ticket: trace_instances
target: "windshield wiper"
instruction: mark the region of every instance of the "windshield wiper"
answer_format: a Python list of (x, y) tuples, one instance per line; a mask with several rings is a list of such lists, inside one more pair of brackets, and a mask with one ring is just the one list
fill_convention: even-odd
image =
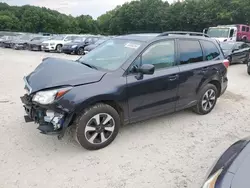
[(81, 61), (77, 60), (76, 61), (80, 63), (93, 69), (94, 69), (98, 70), (99, 69), (95, 66)]

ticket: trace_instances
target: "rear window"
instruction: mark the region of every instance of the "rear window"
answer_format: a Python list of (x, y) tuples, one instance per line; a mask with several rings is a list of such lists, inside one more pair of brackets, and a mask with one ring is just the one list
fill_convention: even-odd
[(200, 44), (198, 40), (179, 40), (179, 44), (180, 58), (180, 63), (181, 65), (193, 63), (200, 62), (204, 61), (203, 60), (203, 55), (202, 50)]
[(209, 60), (208, 61), (216, 58), (219, 57), (220, 53), (219, 49), (216, 46), (213, 42), (207, 41), (201, 41), (202, 45), (204, 49), (205, 60)]

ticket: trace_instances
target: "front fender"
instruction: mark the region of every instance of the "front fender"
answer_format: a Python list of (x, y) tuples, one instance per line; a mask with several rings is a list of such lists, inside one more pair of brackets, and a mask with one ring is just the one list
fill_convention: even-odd
[(104, 76), (104, 77), (100, 82), (88, 84), (83, 85), (74, 87), (72, 90), (67, 93), (57, 102), (59, 107), (64, 109), (69, 113), (80, 113), (86, 108), (99, 102), (107, 101), (111, 101), (114, 102), (120, 106), (123, 110), (125, 115), (127, 114), (128, 110), (127, 100), (126, 85), (126, 79), (125, 77), (113, 78), (108, 76)]

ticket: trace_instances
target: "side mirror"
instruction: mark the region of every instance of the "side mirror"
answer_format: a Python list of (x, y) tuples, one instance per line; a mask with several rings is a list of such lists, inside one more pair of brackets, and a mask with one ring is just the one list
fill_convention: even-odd
[(155, 69), (154, 65), (150, 64), (143, 64), (142, 66), (137, 69), (138, 73), (149, 75), (155, 74), (154, 73)]

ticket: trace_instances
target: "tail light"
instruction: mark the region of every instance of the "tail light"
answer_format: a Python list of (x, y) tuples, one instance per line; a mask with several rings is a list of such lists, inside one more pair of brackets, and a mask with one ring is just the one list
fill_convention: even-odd
[(223, 63), (226, 68), (228, 68), (230, 64), (230, 61), (228, 59), (224, 59), (226, 60), (223, 60)]

